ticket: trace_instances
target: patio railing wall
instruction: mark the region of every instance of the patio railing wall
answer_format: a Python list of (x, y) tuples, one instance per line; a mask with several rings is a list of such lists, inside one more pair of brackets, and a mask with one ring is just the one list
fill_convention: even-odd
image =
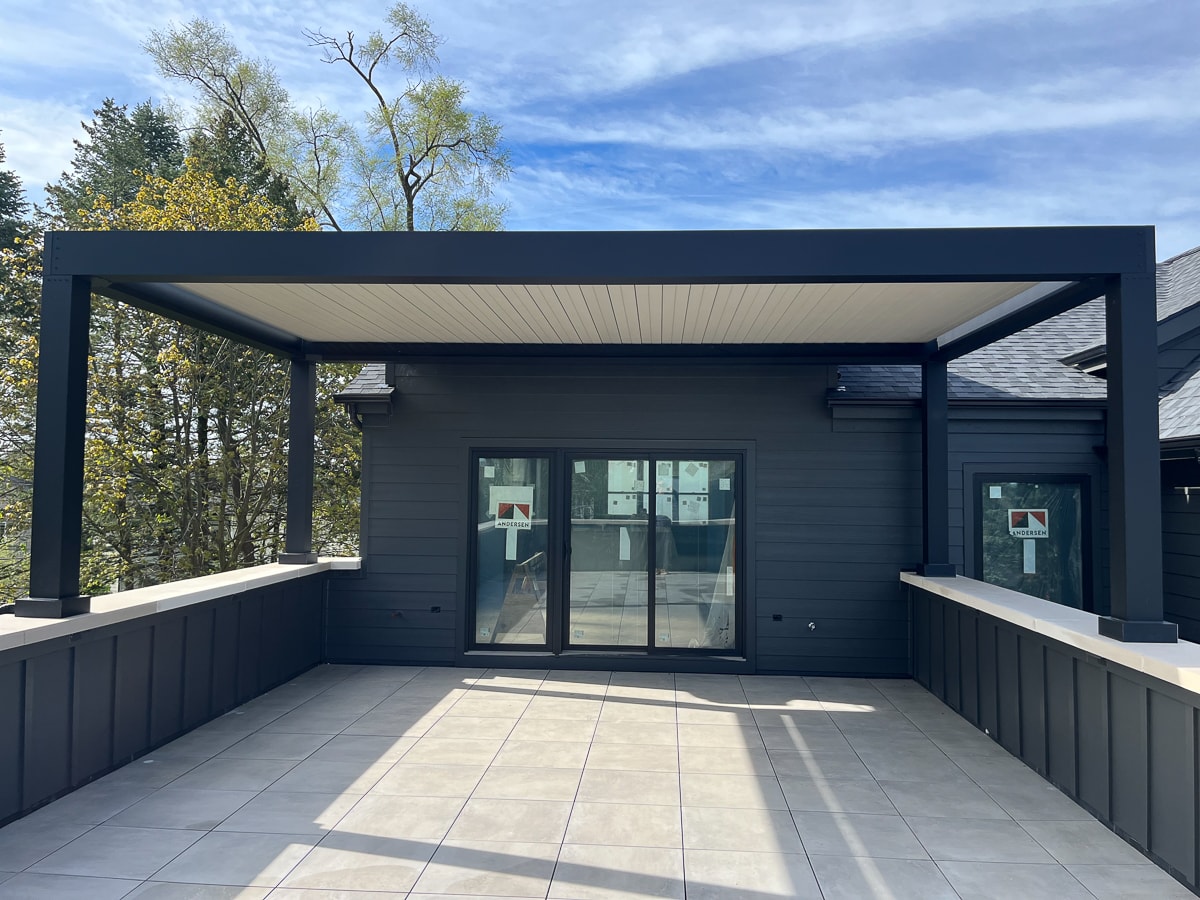
[(326, 572), (195, 602), (188, 605), (0, 650), (0, 825), (84, 784), (316, 665), (322, 658), (322, 611)]
[(925, 687), (1195, 891), (1198, 885), (1197, 824), (1200, 814), (1197, 786), (1200, 695), (912, 585), (914, 676)]

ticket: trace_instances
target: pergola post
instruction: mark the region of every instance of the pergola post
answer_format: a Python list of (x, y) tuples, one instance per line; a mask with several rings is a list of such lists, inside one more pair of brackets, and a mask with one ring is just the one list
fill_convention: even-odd
[(956, 575), (956, 567), (950, 562), (949, 545), (949, 444), (947, 362), (931, 360), (922, 364), (923, 534), (923, 561), (918, 570), (920, 574), (933, 577), (951, 577)]
[(1158, 355), (1155, 274), (1150, 273), (1112, 277), (1106, 283), (1106, 312), (1108, 413), (1107, 430), (1109, 481), (1111, 615), (1099, 619), (1099, 633), (1117, 640), (1139, 642), (1177, 642), (1178, 625), (1163, 620), (1163, 599), (1157, 362)]
[(304, 564), (317, 562), (317, 555), (313, 548), (313, 510), (316, 392), (315, 362), (294, 358), (291, 363), (290, 383), (288, 473), (285, 551), (279, 555), (279, 562), (286, 564)]
[(24, 617), (57, 618), (90, 611), (90, 598), (80, 595), (80, 563), (82, 544), (82, 507), (89, 340), (91, 279), (85, 276), (43, 276), (42, 291), (30, 553), (30, 596), (16, 600), (15, 615)]

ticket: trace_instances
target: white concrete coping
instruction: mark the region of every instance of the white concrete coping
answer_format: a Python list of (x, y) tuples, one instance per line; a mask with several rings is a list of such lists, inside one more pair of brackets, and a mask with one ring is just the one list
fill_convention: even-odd
[(965, 577), (927, 577), (909, 573), (900, 573), (903, 582), (1086, 652), (1195, 693), (1200, 694), (1200, 644), (1182, 640), (1177, 643), (1144, 643), (1122, 642), (1098, 634), (1098, 615)]
[(286, 565), (273, 563), (104, 595), (92, 596), (90, 613), (55, 619), (26, 618), (9, 615), (0, 615), (0, 651), (88, 631), (116, 623), (188, 606), (333, 570), (358, 570), (362, 559), (355, 557), (321, 558), (314, 564)]

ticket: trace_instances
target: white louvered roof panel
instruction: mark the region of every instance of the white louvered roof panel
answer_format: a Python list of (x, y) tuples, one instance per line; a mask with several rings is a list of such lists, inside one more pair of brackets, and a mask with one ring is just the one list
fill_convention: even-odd
[(182, 283), (178, 287), (309, 341), (349, 342), (505, 344), (715, 344), (910, 343), (930, 341), (1035, 286), (1032, 282), (978, 283), (688, 284), (384, 284)]

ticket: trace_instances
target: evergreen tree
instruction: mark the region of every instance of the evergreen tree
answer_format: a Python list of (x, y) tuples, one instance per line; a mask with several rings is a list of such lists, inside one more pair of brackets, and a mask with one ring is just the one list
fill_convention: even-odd
[(57, 227), (74, 227), (79, 223), (81, 211), (91, 209), (94, 196), (100, 195), (116, 206), (133, 201), (143, 184), (142, 175), (173, 179), (181, 170), (184, 154), (179, 130), (167, 114), (148, 100), (138, 104), (131, 112), (111, 98), (106, 98), (90, 124), (82, 124), (88, 140), (74, 140), (75, 152), (69, 171), (63, 173), (59, 181), (46, 187), (50, 211)]
[(301, 212), (295, 195), (286, 178), (271, 168), (254, 146), (249, 134), (232, 112), (226, 109), (206, 129), (194, 131), (188, 143), (188, 157), (195, 160), (200, 169), (209, 173), (221, 184), (229, 178), (246, 187), (251, 195), (286, 213), (285, 228), (297, 228), (309, 216)]
[[(0, 249), (13, 246), (16, 238), (23, 226), (27, 207), (20, 178), (14, 172), (7, 170), (0, 170)], [(0, 164), (6, 159), (4, 146), (0, 142)]]

